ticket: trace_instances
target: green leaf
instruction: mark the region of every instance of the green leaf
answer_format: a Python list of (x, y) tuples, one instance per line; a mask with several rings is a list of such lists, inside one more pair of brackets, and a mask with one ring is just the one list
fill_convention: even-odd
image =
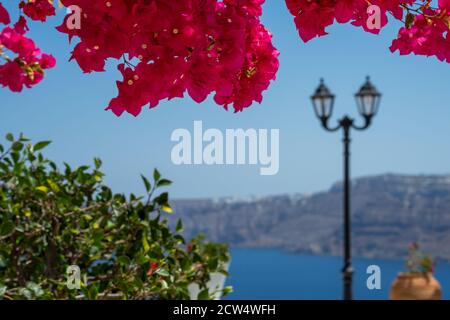
[(128, 258), (130, 257), (124, 256), (119, 256), (117, 259), (117, 260), (119, 263), (119, 264), (128, 266), (129, 264), (130, 266), (131, 260)]
[(102, 177), (103, 175), (104, 174), (97, 172), (93, 175), (95, 181), (97, 182), (101, 182), (102, 181)]
[(217, 273), (219, 273), (225, 276), (225, 277), (229, 277), (230, 276), (228, 272), (226, 270), (222, 269), (221, 269), (217, 271), (219, 272)]
[(145, 186), (146, 191), (149, 192), (150, 192), (151, 188), (151, 185), (148, 179), (143, 175), (141, 175), (141, 177)]
[(22, 133), (20, 133), (19, 138), (20, 141), (25, 142), (29, 141), (31, 140)]
[(20, 154), (17, 152), (12, 152), (11, 154), (12, 160), (13, 158), (14, 163), (18, 163), (18, 162), (20, 158)]
[(10, 133), (9, 132), (6, 136), (6, 140), (10, 141), (11, 142), (15, 141), (14, 140), (14, 136)]
[(98, 169), (101, 167), (102, 163), (101, 159), (99, 158), (94, 158), (94, 160), (95, 168)]
[(169, 206), (171, 205), (166, 204), (165, 205), (161, 205), (161, 210), (170, 214), (172, 214), (173, 213), (173, 209)]
[(39, 186), (35, 188), (37, 189), (35, 190), (43, 192), (44, 193), (48, 193), (49, 190), (48, 189), (46, 186)]
[(153, 177), (155, 181), (159, 181), (161, 177), (161, 175), (157, 169), (154, 169), (153, 176)]
[(91, 300), (96, 300), (98, 296), (98, 290), (97, 285), (92, 285), (88, 290), (88, 299)]
[(33, 148), (35, 152), (36, 151), (40, 150), (42, 149), (49, 145), (52, 142), (50, 141), (43, 141), (36, 143)]
[(19, 184), (19, 180), (18, 178), (14, 176), (15, 177), (13, 177), (6, 182), (6, 187), (9, 188), (13, 189), (14, 188)]
[(13, 222), (9, 220), (5, 220), (0, 227), (0, 236), (7, 236), (11, 234), (14, 230), (15, 226)]
[(197, 299), (200, 300), (209, 300), (210, 296), (209, 298), (209, 293), (208, 289), (205, 289), (201, 291), (198, 295)]
[(22, 149), (24, 145), (22, 144), (24, 143), (18, 142), (14, 142), (12, 146), (12, 150), (17, 151), (23, 150)]
[(25, 217), (29, 217), (28, 218), (32, 216), (32, 213), (30, 209), (28, 208), (26, 208), (23, 213), (24, 213)]
[(218, 258), (216, 257), (208, 261), (208, 267), (212, 270), (216, 270), (218, 268), (219, 262)]
[(175, 235), (174, 238), (175, 239), (179, 241), (180, 243), (185, 244), (185, 240), (184, 237), (179, 234), (177, 235)]
[(232, 286), (228, 286), (224, 288), (222, 292), (223, 294), (223, 296), (225, 296), (233, 292), (233, 288)]
[(160, 205), (166, 205), (168, 201), (169, 197), (169, 196), (167, 192), (164, 192), (154, 199), (155, 202)]
[(179, 234), (180, 233), (183, 231), (183, 224), (181, 219), (179, 219), (176, 226), (176, 230)]
[(168, 186), (172, 184), (172, 181), (171, 181), (167, 179), (161, 179), (157, 184), (158, 187)]
[(47, 182), (53, 191), (57, 193), (58, 191), (59, 193), (60, 189), (58, 185), (53, 181), (49, 179), (47, 179)]
[(134, 260), (138, 263), (136, 264), (143, 265), (145, 264), (148, 263), (149, 259), (146, 255), (139, 253), (135, 256)]
[(142, 239), (142, 243), (144, 250), (145, 254), (146, 253), (150, 250), (150, 247), (147, 239), (146, 236), (143, 236)]
[(169, 287), (166, 281), (164, 280), (160, 280), (161, 288), (163, 289), (167, 289)]
[(76, 235), (80, 234), (80, 230), (74, 228), (70, 229), (70, 231), (71, 233)]
[(169, 277), (169, 275), (170, 275), (168, 271), (164, 269), (158, 268), (159, 269), (155, 270), (155, 273), (164, 277)]
[(93, 218), (91, 215), (87, 214), (83, 214), (82, 217), (87, 221), (91, 221)]

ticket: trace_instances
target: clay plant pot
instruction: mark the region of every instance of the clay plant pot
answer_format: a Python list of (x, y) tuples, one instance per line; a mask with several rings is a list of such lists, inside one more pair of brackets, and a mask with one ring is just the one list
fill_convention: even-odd
[(434, 277), (432, 273), (399, 273), (397, 277), (391, 285), (390, 296), (390, 300), (438, 300), (442, 299), (442, 291), (439, 282)]

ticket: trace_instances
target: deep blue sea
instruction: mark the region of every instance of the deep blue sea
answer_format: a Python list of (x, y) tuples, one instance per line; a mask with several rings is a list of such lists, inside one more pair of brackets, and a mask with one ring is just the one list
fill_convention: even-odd
[[(342, 293), (342, 286), (341, 275), (342, 261), (341, 257), (317, 256), (287, 253), (282, 251), (261, 249), (232, 249), (232, 260), (229, 272), (230, 276), (227, 280), (227, 285), (234, 286), (234, 291), (226, 299), (341, 299)], [(363, 258), (353, 258), (353, 266), (355, 270), (353, 287), (355, 299), (388, 299), (389, 288), (397, 273), (404, 270), (405, 262), (398, 260), (368, 259)], [(450, 299), (450, 264), (442, 262), (437, 264), (435, 275), (442, 287), (444, 299)], [(366, 283), (368, 276), (366, 270), (369, 265), (378, 265), (381, 269), (381, 290), (368, 290)]]

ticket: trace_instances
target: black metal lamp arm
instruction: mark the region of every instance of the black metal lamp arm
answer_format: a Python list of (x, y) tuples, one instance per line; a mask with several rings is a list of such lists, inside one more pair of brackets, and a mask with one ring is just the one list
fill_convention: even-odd
[(361, 131), (365, 130), (365, 129), (369, 128), (372, 122), (373, 115), (363, 115), (364, 120), (364, 124), (362, 126), (358, 126), (353, 123), (352, 123), (351, 127), (356, 130)]
[(328, 121), (329, 119), (329, 117), (323, 117), (319, 118), (321, 122), (322, 127), (327, 131), (332, 132), (338, 131), (342, 126), (340, 122), (337, 123), (339, 124), (335, 127), (329, 127)]

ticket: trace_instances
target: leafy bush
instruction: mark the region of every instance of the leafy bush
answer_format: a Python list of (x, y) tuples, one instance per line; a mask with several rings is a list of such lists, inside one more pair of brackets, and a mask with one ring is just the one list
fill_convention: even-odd
[[(199, 298), (206, 299), (211, 298), (213, 293), (208, 291), (206, 286), (212, 272), (226, 273), (223, 268), (229, 257), (227, 246), (218, 244), (208, 243), (199, 236), (186, 243), (182, 235), (182, 222), (178, 221), (175, 232), (170, 229), (165, 215), (172, 213), (167, 192), (160, 192), (160, 188), (170, 185), (172, 181), (162, 178), (158, 171), (154, 170), (152, 182), (142, 176), (146, 191), (146, 197), (138, 197), (132, 194), (128, 198), (121, 194), (115, 194), (102, 182), (101, 159), (94, 159), (94, 167), (82, 166), (72, 169), (66, 162), (62, 171), (56, 164), (43, 156), (41, 150), (51, 142), (45, 141), (32, 145), (22, 134), (16, 139), (9, 133), (6, 137), (11, 146), (6, 150), (0, 144), (0, 298), (9, 299), (109, 299), (113, 297), (123, 299), (189, 299), (188, 285), (195, 283), (200, 287)], [(80, 290), (70, 290), (67, 285), (67, 267), (77, 264), (82, 273)]]

